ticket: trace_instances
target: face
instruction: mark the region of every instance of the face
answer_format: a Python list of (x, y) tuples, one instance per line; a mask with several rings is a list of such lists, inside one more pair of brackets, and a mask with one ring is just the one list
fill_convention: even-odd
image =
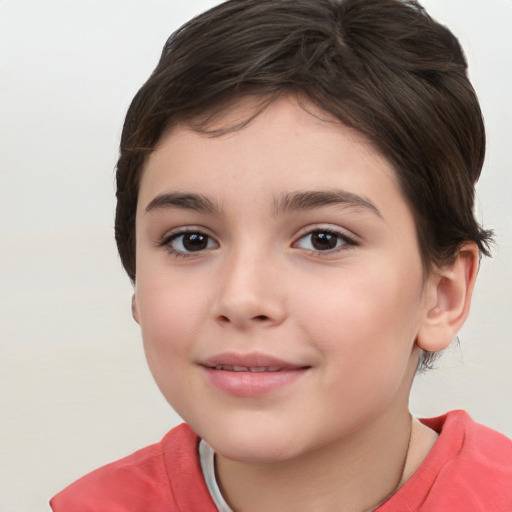
[(136, 225), (136, 285), (133, 314), (141, 327), (148, 363), (161, 392), (185, 421), (219, 453), (228, 458), (249, 461), (273, 461), (289, 459), (342, 440), (377, 423), (386, 415), (407, 409), (408, 395), (417, 360), (416, 336), (427, 311), (424, 277), (412, 214), (401, 193), (392, 167), (362, 135), (336, 122), (321, 120), (302, 109), (291, 96), (276, 101), (242, 130), (213, 138), (180, 125), (164, 136), (148, 161), (141, 179)]

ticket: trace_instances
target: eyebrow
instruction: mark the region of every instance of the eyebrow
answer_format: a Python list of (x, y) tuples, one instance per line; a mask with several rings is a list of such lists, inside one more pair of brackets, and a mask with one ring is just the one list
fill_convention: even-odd
[[(349, 191), (337, 190), (311, 191), (300, 191), (284, 194), (275, 199), (273, 203), (273, 211), (275, 215), (282, 213), (304, 210), (310, 210), (327, 206), (338, 205), (366, 209), (383, 219), (381, 212), (370, 200)], [(151, 200), (145, 209), (146, 213), (157, 210), (163, 210), (177, 208), (186, 209), (206, 213), (220, 213), (222, 208), (209, 198), (201, 194), (173, 192), (159, 194)]]
[(205, 196), (200, 194), (172, 192), (174, 193), (161, 193), (151, 200), (145, 209), (146, 213), (156, 210), (162, 210), (176, 208), (187, 209), (200, 212), (209, 213), (218, 213), (221, 209), (212, 200)]
[(379, 210), (371, 200), (347, 191), (335, 189), (336, 190), (328, 190), (296, 192), (285, 194), (276, 199), (274, 203), (274, 210), (275, 214), (303, 210), (309, 210), (334, 205), (339, 205), (364, 209), (368, 210), (382, 219), (384, 218)]

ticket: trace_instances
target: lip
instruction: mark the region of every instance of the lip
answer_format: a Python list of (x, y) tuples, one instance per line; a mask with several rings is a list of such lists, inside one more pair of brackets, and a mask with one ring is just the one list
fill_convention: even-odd
[(222, 353), (209, 358), (200, 363), (210, 383), (220, 390), (230, 395), (241, 397), (254, 397), (276, 392), (299, 379), (309, 371), (310, 366), (283, 360), (263, 353), (249, 353), (245, 354), (233, 353)]
[(255, 352), (243, 354), (243, 353), (226, 352), (211, 357), (202, 362), (201, 365), (210, 368), (214, 368), (220, 365), (235, 367), (234, 366), (251, 368), (258, 367), (277, 368), (281, 370), (301, 369), (308, 365), (291, 362), (269, 355), (263, 353)]

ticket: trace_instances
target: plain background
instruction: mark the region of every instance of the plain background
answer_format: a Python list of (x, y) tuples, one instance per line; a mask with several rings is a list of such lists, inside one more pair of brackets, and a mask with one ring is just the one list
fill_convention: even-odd
[[(137, 326), (130, 316), (131, 286), (120, 265), (113, 240), (114, 187), (113, 176), (122, 121), (131, 98), (155, 66), (166, 37), (190, 17), (219, 2), (203, 0), (0, 0), (0, 365), (0, 511), (46, 511), (49, 497), (82, 474), (160, 439), (166, 431), (180, 421), (160, 395), (146, 368)], [(457, 34), (467, 52), (472, 80), (481, 100), (488, 131), (488, 157), (478, 193), (478, 217), (496, 230), (498, 245), (493, 260), (483, 262), (475, 295), (472, 314), (460, 336), (461, 348), (450, 350), (439, 363), (439, 368), (416, 381), (411, 402), (412, 411), (419, 416), (435, 415), (454, 408), (466, 408), (476, 419), (512, 437), (512, 370), (512, 307), (512, 172), (512, 102), (512, 0), (424, 0), (424, 5)]]

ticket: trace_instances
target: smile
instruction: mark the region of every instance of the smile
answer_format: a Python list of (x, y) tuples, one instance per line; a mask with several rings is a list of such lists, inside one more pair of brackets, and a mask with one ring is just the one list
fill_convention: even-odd
[(219, 364), (212, 369), (224, 371), (243, 372), (250, 372), (254, 373), (267, 372), (275, 372), (282, 371), (283, 368), (275, 366), (271, 367), (259, 366), (253, 367), (241, 366), (225, 365)]
[(229, 353), (223, 353), (210, 358), (200, 364), (202, 368), (208, 384), (225, 394), (235, 397), (262, 397), (282, 392), (291, 385), (309, 372), (311, 366), (286, 361), (266, 354), (256, 353), (245, 354)]

